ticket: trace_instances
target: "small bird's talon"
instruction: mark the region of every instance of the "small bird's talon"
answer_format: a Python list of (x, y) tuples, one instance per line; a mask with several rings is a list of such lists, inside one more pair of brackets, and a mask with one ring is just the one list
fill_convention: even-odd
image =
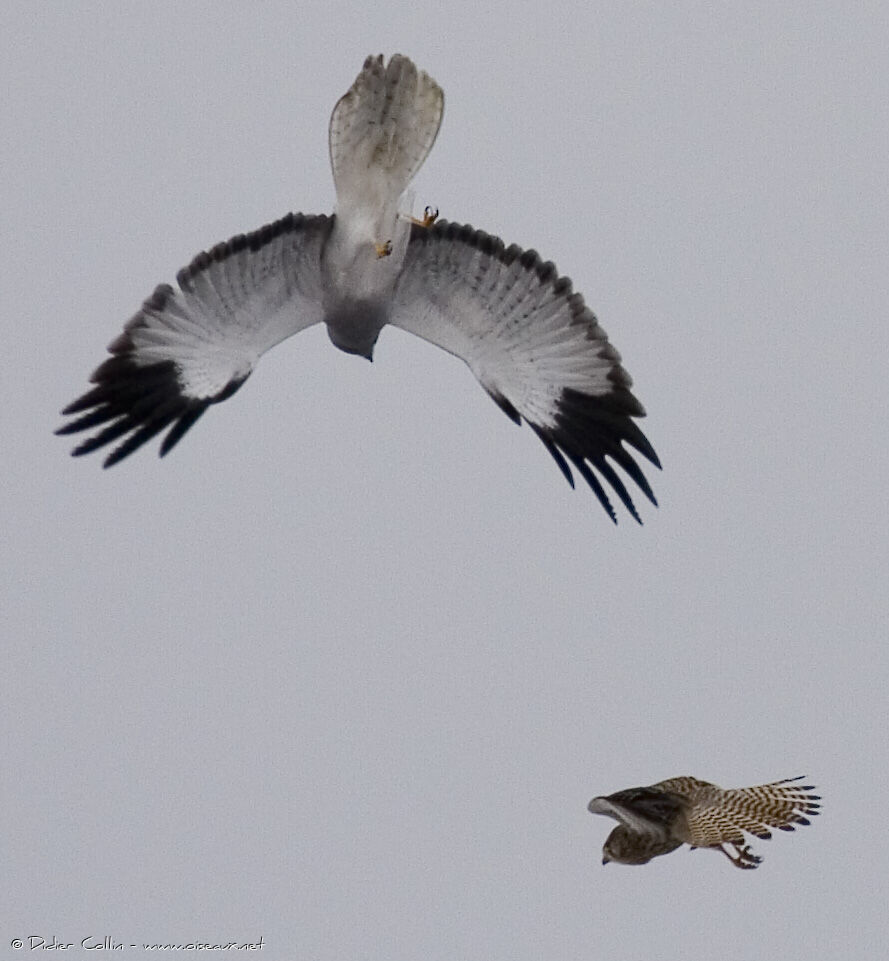
[(732, 843), (738, 857), (733, 857), (729, 856), (735, 865), (742, 869), (754, 869), (763, 861), (762, 857), (754, 854), (749, 845), (740, 845)]
[(392, 254), (392, 244), (391, 240), (388, 240), (383, 243), (375, 243), (375, 250), (379, 260)]

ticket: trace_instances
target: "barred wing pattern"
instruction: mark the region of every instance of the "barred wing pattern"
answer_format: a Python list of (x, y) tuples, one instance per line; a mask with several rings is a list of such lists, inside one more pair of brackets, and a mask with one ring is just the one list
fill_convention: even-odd
[(201, 254), (177, 275), (179, 291), (166, 284), (159, 286), (108, 349), (111, 355), (92, 375), (93, 388), (63, 410), (64, 415), (82, 415), (58, 429), (58, 434), (70, 434), (105, 425), (98, 433), (75, 448), (74, 455), (82, 455), (124, 438), (103, 463), (109, 468), (169, 426), (160, 448), (161, 457), (168, 453), (211, 404), (226, 400), (243, 384), (264, 352), (296, 332), (323, 320), (320, 279), (320, 252), (332, 218), (291, 214), (248, 235), (240, 235)]
[(621, 358), (579, 293), (573, 292), (570, 279), (560, 276), (552, 262), (543, 262), (535, 251), (504, 245), (500, 239), (473, 228), (442, 221), (427, 229), (414, 227), (401, 276), (396, 285), (390, 323), (435, 344), (465, 361), (487, 392), (514, 422), (527, 421), (557, 463), (570, 485), (574, 485), (570, 463), (587, 482), (613, 521), (617, 519), (602, 482), (608, 484), (637, 521), (641, 521), (626, 486), (609, 461), (621, 467), (653, 504), (657, 502), (646, 479), (624, 442), (660, 468), (656, 453), (633, 419), (645, 416), (643, 407), (630, 391), (632, 380), (621, 364)]
[(817, 815), (820, 810), (820, 796), (811, 793), (815, 788), (811, 785), (798, 785), (802, 778), (798, 777), (747, 788), (726, 789), (692, 778), (675, 778), (653, 785), (653, 789), (675, 793), (687, 797), (690, 803), (687, 842), (696, 847), (712, 846), (728, 842), (741, 843), (745, 832), (762, 839), (770, 839), (772, 835), (770, 828), (793, 832), (796, 825), (805, 826), (811, 823), (807, 816)]

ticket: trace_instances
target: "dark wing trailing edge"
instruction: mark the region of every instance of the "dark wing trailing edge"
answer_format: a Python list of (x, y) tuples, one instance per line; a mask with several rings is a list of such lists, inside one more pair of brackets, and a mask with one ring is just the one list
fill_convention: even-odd
[(230, 398), (249, 376), (260, 356), (278, 342), (323, 319), (321, 303), (320, 249), (333, 221), (328, 217), (291, 214), (248, 235), (240, 235), (201, 254), (177, 275), (179, 291), (166, 284), (159, 286), (108, 349), (111, 355), (90, 377), (94, 387), (63, 410), (63, 415), (81, 415), (55, 432), (68, 435), (104, 425), (98, 433), (73, 449), (74, 456), (88, 453), (124, 437), (103, 463), (112, 466), (169, 426), (160, 448), (161, 457), (170, 451), (210, 405)]
[(656, 452), (633, 419), (646, 413), (631, 391), (632, 379), (620, 364), (621, 359), (580, 294), (573, 292), (572, 283), (533, 250), (527, 251), (471, 227), (441, 221), (428, 228), (414, 226), (402, 275), (397, 283), (390, 322), (462, 358), (501, 409), (516, 423), (527, 420), (573, 488), (572, 465), (583, 477), (613, 521), (617, 519), (602, 482), (608, 484), (634, 518), (641, 522), (626, 485), (611, 463), (618, 464), (653, 504), (657, 503), (649, 483), (624, 442), (660, 468)]

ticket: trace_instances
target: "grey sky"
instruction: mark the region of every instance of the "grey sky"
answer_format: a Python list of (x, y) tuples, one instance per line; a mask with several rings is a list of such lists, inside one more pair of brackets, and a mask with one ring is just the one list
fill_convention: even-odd
[[(574, 4), (415, 3), (407, 4), (4, 4), (0, 13), (0, 183), (3, 487), (3, 830), (0, 957), (28, 958), (12, 938), (106, 936), (128, 943), (265, 939), (262, 957), (300, 961), (878, 957), (886, 942), (885, 800), (887, 787), (887, 276), (887, 15), (882, 4)], [(611, 525), (588, 490), (571, 491), (529, 428), (515, 429), (456, 360), (395, 329), (383, 331), (373, 365), (336, 351), (317, 327), (276, 348), (233, 400), (210, 411), (165, 461), (149, 448), (105, 473), (97, 456), (75, 461), (51, 431), (140, 301), (201, 249), (294, 210), (329, 213), (334, 199), (325, 138), (330, 111), (369, 53), (407, 53), (445, 88), (444, 128), (416, 182), (417, 202), (539, 251), (575, 280), (627, 363), (665, 471), (649, 471), (661, 509), (637, 499), (646, 525)], [(598, 863), (610, 823), (585, 812), (590, 796), (686, 773), (734, 787), (805, 773), (823, 790), (825, 813), (809, 828), (754, 845), (764, 864), (742, 873), (712, 853), (680, 851), (640, 869)]]

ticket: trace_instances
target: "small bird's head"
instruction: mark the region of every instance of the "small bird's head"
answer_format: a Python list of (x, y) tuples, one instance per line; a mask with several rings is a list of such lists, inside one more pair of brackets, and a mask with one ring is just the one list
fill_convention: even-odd
[(612, 862), (631, 865), (646, 864), (654, 858), (672, 852), (684, 842), (674, 838), (634, 832), (625, 825), (618, 825), (607, 838), (603, 848), (603, 865)]
[(631, 832), (624, 825), (618, 825), (608, 836), (603, 847), (603, 865), (612, 862), (627, 864), (645, 864), (652, 858), (644, 839)]

